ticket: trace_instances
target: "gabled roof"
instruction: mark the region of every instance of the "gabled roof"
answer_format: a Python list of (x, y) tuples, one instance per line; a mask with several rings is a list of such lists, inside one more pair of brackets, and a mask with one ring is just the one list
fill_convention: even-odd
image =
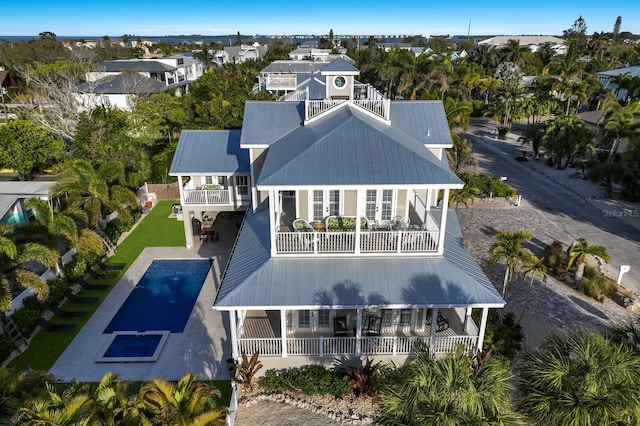
[(349, 62), (342, 58), (338, 58), (327, 64), (319, 71), (323, 74), (331, 73), (329, 74), (341, 73), (357, 75), (361, 72)]
[(156, 61), (124, 60), (116, 60), (112, 61), (104, 61), (100, 63), (103, 72), (115, 72), (130, 71), (128, 70), (156, 73), (162, 73), (167, 71), (171, 71), (176, 69), (175, 67)]
[(261, 101), (249, 101), (245, 103), (245, 108), (242, 131), (241, 144), (243, 147), (269, 145), (288, 133), (298, 128), (303, 124), (304, 118), (304, 102), (283, 102)]
[(442, 146), (451, 147), (453, 143), (451, 136), (445, 111), (441, 101), (395, 101), (390, 103), (390, 115), (392, 126), (397, 128), (407, 133), (426, 145)]
[(0, 182), (0, 218), (2, 218), (15, 204), (18, 200), (36, 197), (40, 198), (49, 197), (50, 189), (56, 183), (53, 181), (10, 181), (5, 182)]
[(294, 74), (307, 73), (313, 73), (318, 71), (327, 65), (325, 62), (317, 62), (305, 60), (298, 61), (296, 60), (276, 60), (270, 64), (261, 71), (261, 74), (268, 73)]
[(618, 76), (625, 74), (629, 74), (630, 77), (640, 77), (640, 66), (631, 66), (633, 67), (618, 68), (620, 69), (610, 70), (600, 72), (596, 73), (601, 76), (611, 77)]
[(160, 93), (174, 86), (167, 86), (166, 84), (140, 74), (120, 74), (116, 75), (111, 75), (95, 81), (82, 83), (77, 86), (77, 91), (80, 93), (106, 94), (143, 94)]
[(448, 211), (444, 256), (440, 257), (312, 257), (269, 257), (269, 227), (267, 210), (254, 213), (249, 209), (232, 258), (214, 304), (219, 309), (224, 310), (242, 307), (252, 309), (271, 309), (279, 307), (313, 308), (317, 306), (351, 308), (366, 306), (414, 307), (429, 306), (445, 307), (489, 305), (493, 307), (502, 307), (505, 303), (486, 276), (464, 248), (459, 225), (454, 210)]
[(257, 183), (258, 187), (275, 186), (322, 185), (406, 185), (443, 184), (461, 185), (460, 179), (447, 168), (443, 168), (438, 160), (420, 141), (403, 131), (380, 122), (351, 106), (345, 105), (323, 119), (303, 126), (284, 136), (271, 146)]
[(175, 176), (180, 174), (191, 175), (218, 173), (250, 173), (249, 151), (240, 148), (240, 130), (183, 130), (171, 165), (169, 174)]

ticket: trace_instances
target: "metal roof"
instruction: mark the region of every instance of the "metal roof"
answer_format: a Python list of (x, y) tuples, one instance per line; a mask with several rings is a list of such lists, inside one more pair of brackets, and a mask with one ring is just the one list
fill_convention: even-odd
[(76, 87), (79, 93), (108, 94), (140, 94), (161, 93), (175, 86), (167, 86), (166, 84), (140, 74), (119, 74), (105, 77), (95, 81), (82, 83)]
[(312, 73), (316, 72), (323, 68), (327, 64), (324, 62), (319, 62), (304, 60), (278, 60), (273, 62), (263, 69), (262, 68), (261, 73), (274, 73), (289, 74)]
[(180, 174), (189, 175), (212, 173), (250, 173), (249, 151), (240, 147), (240, 130), (183, 130), (171, 165), (169, 174), (173, 176)]
[(448, 307), (479, 306), (503, 307), (505, 303), (486, 276), (464, 248), (455, 210), (448, 210), (444, 257), (438, 257), (294, 257), (269, 257), (269, 227), (267, 210), (254, 213), (250, 210), (241, 230), (236, 248), (214, 304), (216, 308), (223, 310), (238, 308), (274, 309), (279, 307), (312, 308), (321, 306), (352, 308), (366, 306), (389, 306), (393, 307), (428, 306)]
[(402, 130), (427, 145), (445, 145), (452, 146), (453, 144), (445, 110), (441, 101), (393, 101), (390, 107), (390, 115), (392, 126)]
[(609, 77), (618, 76), (625, 74), (629, 74), (629, 77), (640, 77), (640, 66), (631, 66), (633, 67), (628, 67), (611, 70), (603, 71), (597, 73), (598, 75), (603, 76)]
[(346, 104), (322, 119), (299, 128), (283, 137), (271, 146), (261, 173), (257, 181), (257, 186), (334, 185), (401, 185), (456, 184), (462, 186), (460, 179), (447, 168), (443, 168), (440, 161), (418, 140), (401, 130), (385, 124)]
[(288, 133), (302, 126), (304, 119), (304, 102), (284, 102), (262, 101), (249, 101), (245, 103), (245, 108), (242, 129), (241, 146), (262, 145), (269, 145)]
[(128, 70), (148, 72), (157, 73), (161, 73), (174, 70), (177, 68), (158, 61), (125, 60), (115, 60), (113, 61), (104, 61), (99, 64), (104, 72), (119, 72)]
[(35, 197), (49, 197), (50, 189), (56, 183), (53, 181), (9, 181), (5, 182), (0, 182), (0, 219), (21, 199), (25, 199)]
[(342, 72), (350, 74), (354, 73), (359, 74), (360, 71), (351, 63), (344, 59), (338, 58), (325, 65), (321, 70), (321, 73), (331, 72), (330, 73)]

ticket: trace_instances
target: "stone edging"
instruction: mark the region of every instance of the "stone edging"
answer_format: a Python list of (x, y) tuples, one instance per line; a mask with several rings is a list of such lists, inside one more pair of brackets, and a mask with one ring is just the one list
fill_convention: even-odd
[(256, 404), (261, 401), (265, 401), (288, 404), (298, 408), (305, 409), (324, 416), (332, 420), (346, 424), (361, 425), (368, 425), (373, 424), (373, 418), (356, 414), (350, 409), (350, 413), (336, 412), (325, 406), (319, 405), (304, 398), (299, 395), (291, 395), (287, 393), (277, 392), (271, 393), (260, 393), (247, 397), (245, 396), (240, 398), (239, 406), (248, 407)]

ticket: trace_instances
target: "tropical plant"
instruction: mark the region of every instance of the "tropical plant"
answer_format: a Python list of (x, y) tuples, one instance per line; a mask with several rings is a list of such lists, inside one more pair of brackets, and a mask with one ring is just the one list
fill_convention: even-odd
[(157, 378), (145, 383), (139, 391), (138, 404), (141, 413), (141, 417), (148, 420), (150, 424), (183, 426), (194, 425), (202, 425), (221, 426), (225, 425), (225, 410), (218, 407), (217, 400), (220, 396), (220, 391), (202, 382), (197, 382), (197, 377), (189, 373), (180, 379), (176, 384), (166, 380)]
[(545, 132), (546, 127), (544, 123), (531, 123), (526, 127), (521, 136), (519, 140), (523, 145), (531, 143), (534, 153), (535, 159), (539, 159), (539, 150), (542, 143)]
[(511, 376), (506, 365), (497, 358), (493, 357), (483, 362), (474, 362), (460, 349), (455, 353), (439, 359), (431, 358), (425, 348), (416, 345), (417, 355), (403, 366), (387, 371), (382, 375), (378, 401), (380, 415), (376, 419), (376, 424), (387, 425), (423, 425), (427, 424), (450, 426), (464, 424), (499, 424), (504, 425), (521, 424), (520, 416), (512, 411), (509, 396)]
[(26, 425), (90, 425), (92, 420), (92, 401), (88, 384), (75, 381), (59, 390), (54, 384), (46, 383), (46, 395), (35, 398), (19, 409), (14, 419), (15, 424)]
[(535, 278), (538, 277), (544, 282), (548, 281), (546, 273), (547, 269), (544, 258), (540, 258), (532, 254), (526, 261), (522, 268), (523, 277), (530, 276), (530, 282), (525, 297), (522, 310), (517, 322), (519, 324), (528, 306), (528, 302)]
[[(548, 123), (545, 130), (543, 138), (543, 144), (547, 152), (547, 155), (551, 155), (558, 169), (563, 169), (574, 160), (575, 156), (581, 153), (590, 153), (593, 149), (594, 134), (584, 121), (577, 116), (573, 115), (570, 116), (557, 118)], [(566, 162), (561, 161), (566, 157)]]
[(522, 357), (517, 370), (519, 397), (518, 405), (519, 411), (526, 415), (536, 424), (569, 426), (631, 424), (640, 424), (640, 356), (627, 346), (615, 343), (598, 333), (581, 329), (565, 334), (554, 334), (548, 337), (535, 349), (525, 353)]
[(362, 368), (349, 366), (341, 369), (340, 373), (344, 375), (348, 383), (349, 390), (353, 391), (356, 396), (373, 396), (377, 393), (376, 380), (376, 372), (381, 362), (373, 364), (373, 360), (367, 357), (364, 365)]
[(18, 409), (22, 403), (30, 397), (32, 398), (45, 391), (45, 383), (53, 381), (53, 377), (47, 372), (29, 369), (21, 371), (15, 371), (11, 369), (0, 367), (0, 418), (11, 417)]
[(86, 160), (79, 159), (71, 163), (67, 169), (60, 173), (58, 180), (51, 190), (53, 196), (68, 196), (67, 204), (71, 208), (81, 208), (86, 213), (89, 226), (94, 229), (98, 227), (99, 222), (105, 214), (116, 211), (123, 220), (130, 220), (131, 215), (129, 208), (137, 206), (138, 202), (135, 194), (124, 185), (125, 181), (124, 168), (121, 163), (114, 161), (106, 162), (96, 169)]
[(463, 204), (468, 212), (476, 197), (480, 196), (480, 189), (470, 184), (466, 184), (462, 189), (456, 189), (451, 191), (449, 198), (449, 207), (453, 206), (457, 209), (459, 204)]
[(637, 136), (640, 128), (640, 121), (636, 121), (640, 116), (640, 103), (636, 102), (629, 103), (625, 106), (621, 106), (618, 102), (614, 101), (605, 105), (604, 110), (605, 114), (604, 119), (605, 136), (613, 138), (613, 142), (606, 162), (612, 162), (615, 158), (620, 141), (625, 138), (633, 138)]
[(497, 232), (494, 236), (498, 240), (491, 248), (489, 260), (489, 266), (493, 267), (498, 263), (504, 263), (506, 266), (503, 284), (502, 295), (504, 298), (508, 282), (517, 277), (518, 273), (522, 271), (523, 266), (532, 259), (533, 253), (528, 249), (523, 247), (524, 243), (529, 241), (533, 238), (533, 234), (527, 230), (520, 230), (513, 232), (502, 230)]
[(607, 336), (613, 341), (617, 343), (622, 343), (627, 345), (634, 350), (640, 355), (640, 317), (636, 316), (630, 319), (611, 324), (607, 328)]
[(111, 372), (104, 375), (93, 392), (94, 408), (94, 417), (101, 425), (108, 426), (115, 426), (140, 425), (140, 413), (134, 397), (130, 394), (130, 382), (119, 379), (117, 374)]
[(597, 256), (606, 262), (610, 262), (611, 258), (608, 254), (605, 247), (597, 245), (589, 245), (586, 239), (581, 238), (572, 244), (569, 250), (568, 268), (576, 267), (575, 277), (576, 281), (580, 281), (584, 273), (586, 258), (588, 255)]
[(301, 392), (306, 395), (330, 395), (337, 398), (343, 398), (348, 392), (348, 385), (345, 379), (340, 375), (319, 365), (308, 365), (306, 366), (277, 370), (273, 369), (267, 370), (259, 380), (259, 384), (261, 388), (269, 391), (290, 391)]
[(6, 311), (10, 309), (12, 296), (11, 287), (17, 288), (24, 287), (34, 288), (40, 301), (45, 301), (48, 295), (48, 287), (45, 281), (36, 274), (24, 266), (28, 262), (38, 262), (48, 267), (54, 267), (58, 259), (57, 253), (42, 245), (34, 243), (17, 243), (15, 236), (16, 230), (12, 225), (0, 224), (0, 311)]
[(263, 365), (258, 359), (260, 353), (256, 351), (249, 360), (247, 356), (243, 351), (242, 356), (242, 362), (236, 364), (237, 376), (233, 378), (235, 382), (242, 384), (245, 389), (249, 390), (253, 390), (253, 379), (257, 371), (261, 369)]

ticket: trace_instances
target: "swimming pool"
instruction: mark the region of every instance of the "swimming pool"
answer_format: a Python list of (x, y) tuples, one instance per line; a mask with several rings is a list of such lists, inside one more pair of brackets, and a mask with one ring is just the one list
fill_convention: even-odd
[(104, 331), (104, 333), (111, 333), (119, 331), (126, 331), (145, 332), (151, 330), (165, 330), (174, 333), (182, 333), (185, 327), (211, 265), (212, 260), (154, 260), (127, 298)]

